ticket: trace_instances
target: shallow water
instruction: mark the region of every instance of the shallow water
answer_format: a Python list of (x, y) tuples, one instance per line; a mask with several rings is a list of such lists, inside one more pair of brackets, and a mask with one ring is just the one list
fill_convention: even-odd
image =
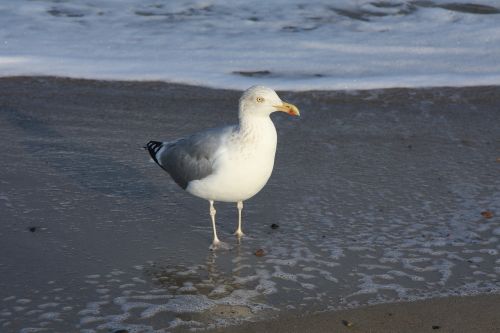
[[(300, 106), (302, 117), (296, 120), (282, 115), (272, 116), (278, 130), (278, 151), (274, 173), (264, 191), (245, 203), (243, 228), (248, 236), (239, 245), (232, 234), (237, 224), (236, 205), (216, 204), (219, 236), (231, 246), (231, 250), (210, 252), (211, 230), (207, 203), (186, 194), (157, 167), (140, 147), (150, 139), (171, 139), (203, 128), (233, 122), (239, 93), (165, 84), (83, 81), (44, 78), (0, 79), (0, 129), (3, 135), (0, 176), (0, 252), (0, 327), (7, 332), (113, 332), (124, 328), (131, 332), (164, 332), (231, 324), (244, 320), (259, 320), (287, 311), (311, 311), (349, 308), (368, 304), (452, 295), (500, 292), (500, 176), (499, 87), (482, 87), (462, 89), (388, 90), (357, 92), (282, 93), (282, 98)], [(480, 215), (487, 210), (494, 214), (490, 219)], [(257, 249), (264, 249), (264, 256), (255, 256)]]

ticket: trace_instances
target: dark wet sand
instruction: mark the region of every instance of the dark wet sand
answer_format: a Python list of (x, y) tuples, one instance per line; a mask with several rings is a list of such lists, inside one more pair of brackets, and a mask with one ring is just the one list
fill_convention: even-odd
[[(103, 280), (97, 287), (84, 280), (99, 279), (122, 270), (157, 288), (145, 271), (131, 267), (170, 258), (179, 259), (173, 263), (204, 262), (211, 239), (207, 204), (183, 192), (150, 163), (141, 147), (147, 140), (173, 138), (205, 128), (233, 123), (236, 119), (235, 108), (240, 92), (154, 82), (109, 82), (41, 77), (0, 78), (0, 131), (1, 135), (0, 176), (0, 332), (12, 332), (44, 323), (50, 332), (70, 332), (85, 328), (92, 329), (93, 322), (81, 323), (87, 303), (106, 297), (112, 300), (129, 287), (120, 285), (115, 293)], [(246, 206), (251, 239), (242, 246), (242, 257), (249, 266), (265, 265), (264, 261), (272, 254), (256, 259), (252, 252), (266, 241), (291, 246), (311, 246), (307, 243), (285, 244), (285, 240), (319, 228), (302, 224), (323, 207), (300, 210), (302, 220), (293, 221), (294, 198), (315, 194), (324, 170), (338, 187), (322, 189), (338, 221), (350, 221), (354, 216), (366, 238), (372, 231), (372, 218), (365, 211), (372, 210), (381, 216), (377, 223), (395, 220), (407, 212), (399, 229), (388, 229), (392, 237), (380, 241), (379, 248), (401, 235), (409, 239), (402, 246), (411, 246), (413, 238), (446, 239), (448, 218), (456, 218), (454, 210), (467, 215), (475, 225), (456, 231), (464, 244), (478, 251), (486, 247), (500, 249), (491, 235), (500, 213), (496, 200), (500, 171), (500, 87), (476, 87), (409, 90), (400, 89), (360, 92), (283, 92), (280, 97), (301, 106), (301, 120), (273, 115), (279, 134), (276, 168), (268, 186)], [(341, 312), (292, 317), (283, 308), (278, 319), (224, 330), (231, 332), (500, 332), (500, 296), (478, 296), (469, 298), (449, 298), (420, 302), (382, 305)], [(494, 256), (484, 254), (481, 262), (469, 262), (461, 258), (455, 260), (451, 277), (443, 282), (431, 271), (424, 282), (401, 280), (396, 282), (429, 289), (434, 296), (447, 286), (460, 294), (460, 286), (480, 279), (487, 287), (499, 285)], [(335, 301), (338, 290), (350, 294), (350, 272), (360, 269), (347, 258), (336, 272), (341, 284), (317, 284), (316, 290), (330, 286), (337, 289), (325, 290)], [(325, 231), (328, 236), (354, 247), (361, 242), (348, 222)], [(234, 224), (234, 207), (223, 206), (218, 211), (222, 236), (228, 241)], [(421, 207), (411, 188), (415, 186), (434, 201), (421, 216), (413, 213)], [(440, 217), (438, 230), (422, 222), (427, 230), (408, 233), (413, 221), (425, 221), (429, 215)], [(58, 304), (59, 321), (35, 311), (50, 301)], [(461, 188), (453, 192), (453, 183), (462, 180), (473, 185), (471, 194), (461, 199)], [(161, 329), (169, 321), (158, 315), (139, 322)], [(486, 221), (479, 213), (492, 208), (494, 217)], [(280, 220), (281, 228), (273, 232), (268, 225)], [(314, 234), (310, 244), (320, 243), (324, 236)], [(323, 120), (326, 124), (321, 133), (313, 131)], [(187, 225), (167, 223), (171, 216)], [(398, 296), (391, 290), (383, 298), (389, 300)], [(335, 155), (337, 163), (325, 168), (331, 160), (329, 154)], [(353, 327), (346, 328), (340, 320), (353, 321)], [(326, 309), (319, 300), (313, 310)], [(337, 227), (355, 234), (338, 234)], [(483, 247), (480, 237), (493, 241)], [(265, 319), (266, 311), (257, 313), (257, 319)], [(312, 204), (304, 197), (301, 208)], [(378, 191), (381, 187), (386, 190), (383, 198)]]
[(484, 295), (480, 296), (458, 297), (450, 297), (402, 303), (383, 304), (355, 309), (321, 313), (304, 316), (298, 315), (294, 316), (284, 315), (273, 320), (251, 323), (245, 323), (238, 327), (234, 327), (207, 331), (215, 333), (249, 333), (258, 332), (289, 333), (310, 332), (321, 333), (344, 332), (374, 333), (433, 332), (452, 332), (457, 333), (478, 332), (491, 333), (500, 331), (500, 295)]

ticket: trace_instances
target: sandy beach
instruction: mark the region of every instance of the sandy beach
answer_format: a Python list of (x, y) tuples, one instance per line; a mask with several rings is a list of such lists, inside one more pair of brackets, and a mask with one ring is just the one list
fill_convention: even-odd
[(224, 333), (229, 332), (240, 333), (263, 332), (315, 332), (319, 333), (336, 332), (385, 332), (389, 333), (410, 332), (420, 333), (427, 332), (498, 332), (500, 327), (500, 319), (498, 315), (500, 300), (500, 295), (484, 295), (482, 296), (456, 297), (440, 298), (416, 302), (384, 304), (350, 310), (345, 310), (334, 312), (321, 313), (305, 316), (298, 314), (294, 316), (286, 315), (272, 320), (253, 323), (246, 323), (238, 327), (211, 330), (210, 332)]
[[(299, 106), (302, 116), (299, 120), (280, 115), (272, 116), (278, 132), (278, 152), (273, 175), (264, 190), (245, 204), (244, 229), (248, 237), (239, 245), (231, 234), (236, 224), (236, 207), (228, 204), (217, 205), (221, 239), (231, 244), (231, 251), (208, 252), (211, 234), (207, 203), (185, 193), (149, 160), (142, 147), (148, 140), (170, 140), (209, 127), (235, 123), (239, 92), (157, 82), (92, 81), (49, 77), (0, 78), (0, 132), (3, 138), (0, 159), (0, 332), (180, 332), (205, 328), (228, 332), (499, 332), (500, 303), (500, 130), (500, 87), (280, 92), (282, 98)], [(256, 257), (254, 252), (263, 248), (264, 256)]]

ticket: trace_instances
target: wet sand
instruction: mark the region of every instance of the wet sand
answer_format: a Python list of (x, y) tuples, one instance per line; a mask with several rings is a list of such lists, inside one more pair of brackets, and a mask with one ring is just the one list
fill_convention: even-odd
[(251, 323), (245, 323), (238, 327), (211, 330), (208, 332), (219, 333), (233, 332), (238, 333), (265, 332), (287, 332), (291, 333), (308, 332), (322, 333), (341, 332), (372, 332), (389, 333), (412, 332), (417, 333), (422, 332), (480, 332), (491, 333), (500, 331), (500, 295), (484, 295), (480, 296), (438, 298), (429, 300), (412, 302), (384, 304), (349, 310), (321, 313), (305, 316), (299, 314), (294, 316), (286, 315), (273, 320)]
[[(209, 253), (211, 232), (207, 203), (183, 192), (149, 160), (142, 146), (151, 139), (172, 139), (204, 128), (234, 123), (239, 92), (156, 82), (111, 82), (42, 77), (0, 78), (0, 132), (3, 138), (0, 159), (0, 331), (15, 332), (29, 328), (52, 332), (112, 332), (122, 329), (150, 332), (155, 330), (180, 331), (280, 317), (273, 322), (240, 327), (248, 332), (266, 325), (314, 325), (338, 327), (342, 315), (355, 324), (348, 330), (384, 329), (389, 322), (402, 329), (425, 317), (436, 318), (419, 326), (425, 332), (430, 324), (453, 330), (451, 312), (455, 305), (461, 318), (473, 325), (478, 317), (485, 332), (499, 325), (493, 314), (499, 312), (498, 296), (405, 303), (316, 315), (315, 311), (333, 311), (375, 304), (439, 297), (499, 293), (500, 179), (500, 87), (420, 89), (416, 90), (398, 89), (352, 92), (282, 92), (280, 97), (301, 107), (301, 120), (281, 115), (272, 116), (278, 131), (278, 151), (273, 175), (264, 190), (245, 204), (243, 228), (248, 237), (239, 245), (231, 234), (236, 224), (236, 207), (228, 204), (217, 204), (220, 238), (233, 246), (230, 251)], [(379, 315), (393, 308), (399, 323)], [(286, 318), (295, 313), (311, 316), (304, 320)], [(262, 258), (253, 255), (258, 248), (265, 250)]]

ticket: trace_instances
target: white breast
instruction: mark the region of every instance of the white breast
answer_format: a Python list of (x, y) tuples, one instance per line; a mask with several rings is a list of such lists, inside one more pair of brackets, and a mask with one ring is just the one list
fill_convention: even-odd
[(217, 153), (213, 174), (203, 179), (190, 182), (186, 190), (193, 195), (209, 200), (231, 202), (244, 201), (255, 195), (264, 187), (272, 173), (276, 149), (277, 137), (274, 125), (269, 117), (256, 119), (241, 128), (228, 138)]

